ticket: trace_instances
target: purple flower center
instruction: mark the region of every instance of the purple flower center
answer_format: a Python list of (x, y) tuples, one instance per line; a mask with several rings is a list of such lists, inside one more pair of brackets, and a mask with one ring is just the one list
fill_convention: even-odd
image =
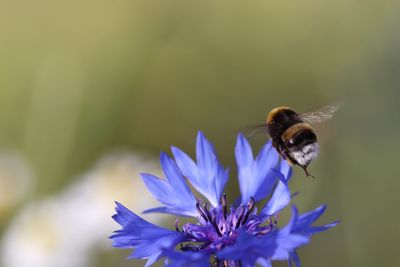
[[(235, 209), (231, 207), (228, 213), (226, 196), (225, 192), (222, 197), (220, 206), (215, 208), (208, 208), (206, 203), (201, 206), (201, 200), (198, 200), (196, 206), (200, 216), (197, 224), (187, 223), (183, 225), (182, 232), (186, 235), (188, 242), (181, 244), (181, 251), (207, 251), (213, 254), (221, 250), (223, 247), (233, 245), (237, 238), (239, 229), (244, 230), (248, 233), (257, 236), (261, 236), (267, 234), (273, 230), (277, 224), (278, 220), (277, 215), (271, 215), (261, 216), (257, 215), (254, 197), (245, 205), (241, 205)], [(176, 221), (176, 230), (180, 231), (177, 225), (178, 221)]]

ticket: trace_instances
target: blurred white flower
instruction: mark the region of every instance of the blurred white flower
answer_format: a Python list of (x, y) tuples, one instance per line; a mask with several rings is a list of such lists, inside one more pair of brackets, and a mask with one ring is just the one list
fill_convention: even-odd
[(12, 152), (2, 152), (0, 155), (0, 217), (10, 211), (16, 206), (22, 202), (29, 194), (32, 191), (34, 182), (32, 173), (31, 169), (25, 160), (21, 156), (16, 153)]
[[(80, 267), (90, 265), (90, 254), (100, 247), (105, 248), (111, 247), (108, 237), (116, 227), (110, 216), (114, 213), (114, 199), (126, 203), (139, 213), (146, 207), (157, 205), (145, 188), (139, 176), (139, 171), (160, 173), (158, 162), (131, 155), (119, 154), (108, 156), (100, 160), (93, 170), (84, 175), (64, 191), (53, 197), (27, 205), (11, 222), (3, 237), (0, 257), (2, 266), (7, 267)], [(150, 221), (159, 222), (159, 217), (155, 215), (147, 216)]]

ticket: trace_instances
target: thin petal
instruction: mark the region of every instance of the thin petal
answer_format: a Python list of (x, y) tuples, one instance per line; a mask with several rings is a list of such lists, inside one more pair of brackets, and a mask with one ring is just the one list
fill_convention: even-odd
[(171, 186), (173, 186), (176, 191), (180, 194), (184, 194), (188, 196), (193, 196), (180, 171), (174, 161), (165, 153), (161, 153), (160, 160), (161, 166), (164, 174)]
[(301, 267), (300, 259), (296, 251), (295, 251), (291, 253), (290, 254), (290, 259), (295, 263), (296, 267)]
[(296, 231), (303, 229), (309, 226), (315, 222), (324, 212), (327, 206), (326, 205), (322, 205), (313, 210), (303, 214), (299, 216), (297, 220), (293, 230)]
[(253, 171), (254, 159), (252, 150), (250, 145), (248, 141), (243, 134), (239, 134), (235, 148), (235, 153), (236, 161), (238, 169), (238, 177), (240, 190), (242, 198), (242, 204), (247, 203), (254, 194), (256, 190), (253, 189)]
[(237, 138), (237, 141), (235, 149), (235, 154), (238, 167), (239, 165), (243, 167), (250, 166), (253, 164), (254, 160), (253, 153), (250, 145), (248, 141), (243, 134), (240, 133)]
[(172, 194), (174, 193), (169, 183), (165, 180), (157, 177), (150, 174), (143, 173), (142, 172), (141, 177), (147, 188), (153, 195), (157, 200), (167, 205), (169, 205), (174, 202), (170, 199), (173, 198)]
[(150, 174), (140, 174), (147, 188), (157, 200), (166, 205), (164, 212), (180, 215), (189, 216), (197, 216), (196, 201), (180, 171), (173, 160), (168, 157), (165, 153), (162, 153), (160, 159), (161, 165), (166, 179), (161, 179)]
[(132, 221), (132, 217), (137, 217), (136, 219), (140, 221), (142, 219), (136, 215), (135, 214), (120, 203), (116, 201), (115, 202), (116, 206), (115, 210), (116, 208), (117, 213), (112, 216), (112, 217), (116, 222), (122, 226), (126, 226), (128, 224)]
[[(284, 160), (280, 160), (280, 161), (276, 170), (275, 167), (271, 167), (266, 175), (265, 181), (264, 181), (262, 185), (259, 186), (259, 190), (257, 192), (255, 196), (255, 199), (259, 200), (264, 198), (270, 194), (273, 187), (275, 183), (277, 177), (286, 184), (290, 180), (292, 173), (292, 167), (288, 165), (288, 163)], [(269, 154), (275, 155), (277, 160), (278, 159), (278, 154), (273, 151)], [(276, 160), (275, 162), (273, 158), (271, 161), (271, 165), (276, 165)]]
[(287, 185), (281, 181), (279, 181), (270, 200), (267, 203), (261, 211), (261, 215), (273, 215), (277, 213), (282, 209), (287, 206), (290, 202), (291, 196), (289, 189)]
[(305, 213), (299, 216), (294, 225), (292, 231), (297, 233), (301, 233), (301, 234), (310, 236), (313, 234), (320, 232), (325, 231), (335, 226), (340, 223), (340, 221), (336, 221), (322, 226), (314, 226), (312, 225), (324, 212), (327, 206), (326, 205), (322, 205), (311, 211)]
[(296, 206), (292, 206), (292, 215), (287, 225), (283, 228), (278, 231), (276, 241), (277, 247), (271, 259), (278, 260), (287, 260), (290, 264), (290, 253), (294, 251), (298, 247), (302, 245), (307, 243), (309, 239), (306, 237), (299, 235), (293, 234), (292, 231), (298, 217), (298, 212)]
[(292, 215), (289, 221), (286, 226), (279, 231), (281, 235), (283, 233), (287, 234), (290, 234), (295, 226), (298, 218), (298, 210), (296, 206), (294, 204), (292, 207)]
[(271, 140), (263, 146), (258, 155), (255, 161), (256, 173), (256, 177), (259, 177), (260, 183), (256, 192), (255, 197), (256, 201), (264, 198), (271, 193), (276, 180), (276, 172), (273, 172), (272, 169), (277, 167), (279, 160), (279, 156), (272, 144)]
[(208, 199), (212, 206), (217, 207), (219, 203), (226, 183), (228, 179), (228, 170), (225, 170), (218, 160), (213, 146), (200, 131), (197, 136), (196, 148), (197, 164), (186, 154), (176, 147), (172, 147), (171, 149), (177, 164), (180, 170), (185, 177), (187, 177), (190, 182), (195, 188), (199, 192)]
[(246, 204), (252, 196), (257, 201), (261, 200), (271, 193), (272, 188), (276, 181), (277, 177), (276, 172), (271, 170), (278, 167), (279, 156), (273, 147), (271, 141), (267, 142), (260, 151), (255, 160), (250, 145), (247, 139), (241, 134), (239, 134), (237, 140), (235, 151), (236, 160), (238, 168), (238, 177), (241, 194), (241, 204)]
[(205, 169), (209, 170), (213, 169), (215, 160), (215, 151), (213, 146), (206, 138), (203, 133), (199, 131), (197, 136), (196, 145), (196, 154), (197, 164)]
[(113, 217), (122, 227), (122, 229), (115, 231), (113, 235), (109, 238), (113, 240), (113, 246), (123, 248), (135, 248), (134, 252), (128, 258), (148, 259), (148, 263), (145, 265), (150, 265), (156, 261), (161, 257), (163, 257), (163, 248), (174, 248), (179, 243), (185, 240), (183, 233), (162, 228), (144, 220), (118, 202), (117, 205), (116, 209), (117, 213)]
[(329, 224), (321, 226), (314, 226), (310, 227), (304, 231), (303, 232), (303, 233), (308, 234), (313, 234), (325, 231), (339, 224), (340, 222), (341, 221), (336, 221)]
[(167, 258), (168, 256), (168, 260), (165, 265), (165, 266), (172, 267), (180, 267), (185, 266), (196, 267), (200, 267), (209, 266), (209, 262), (210, 254), (206, 252), (202, 251), (196, 252), (187, 251), (183, 252), (176, 252), (178, 251), (167, 249), (169, 250), (164, 250), (164, 253)]
[[(173, 146), (171, 149), (172, 153), (177, 164), (180, 170), (185, 177), (192, 177), (199, 178), (198, 168), (195, 162), (184, 152), (178, 148)], [(201, 182), (199, 181), (195, 180), (197, 181), (195, 182)]]
[[(292, 234), (288, 235), (283, 235), (278, 237), (277, 239), (277, 243), (279, 248), (284, 250), (290, 252), (294, 249), (298, 247), (302, 246), (308, 243), (309, 242), (309, 238), (305, 236), (298, 234)], [(275, 256), (277, 255), (275, 254), (274, 254)]]
[(292, 175), (292, 172), (293, 168), (288, 164), (286, 160), (281, 160), (279, 165), (279, 169), (280, 173), (282, 173), (286, 180), (289, 181)]
[(144, 210), (142, 213), (142, 214), (155, 213), (160, 213), (171, 214), (179, 216), (190, 217), (194, 217), (198, 216), (198, 215), (191, 212), (189, 213), (187, 213), (181, 209), (176, 209), (172, 207), (162, 206), (161, 207), (157, 207)]
[(247, 266), (254, 266), (257, 260), (262, 259), (269, 260), (274, 253), (276, 249), (276, 245), (275, 241), (276, 235), (272, 233), (265, 236), (260, 237), (254, 236), (249, 234), (244, 231), (240, 231), (237, 239), (235, 245), (225, 247), (221, 251), (217, 253), (218, 258), (224, 259), (239, 260)]
[(289, 222), (285, 227), (278, 231), (276, 240), (277, 248), (274, 253), (271, 259), (280, 260), (287, 260), (290, 262), (292, 259), (295, 262), (296, 266), (300, 266), (300, 262), (297, 256), (296, 251), (297, 247), (303, 246), (309, 243), (311, 238), (312, 234), (319, 232), (324, 231), (336, 225), (337, 222), (327, 225), (321, 226), (314, 226), (310, 225), (325, 211), (325, 206), (321, 206), (314, 210), (299, 216), (297, 209), (294, 205), (292, 208), (292, 216)]

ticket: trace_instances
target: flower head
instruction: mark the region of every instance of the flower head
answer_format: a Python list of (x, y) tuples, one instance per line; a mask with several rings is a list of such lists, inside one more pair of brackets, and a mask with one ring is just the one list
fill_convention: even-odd
[[(314, 210), (298, 216), (297, 208), (293, 206), (292, 217), (288, 224), (282, 228), (278, 227), (280, 211), (290, 203), (291, 196), (288, 186), (292, 171), (285, 161), (280, 161), (277, 153), (270, 142), (266, 143), (255, 158), (249, 143), (243, 135), (238, 136), (235, 152), (238, 169), (238, 179), (241, 195), (237, 205), (229, 205), (224, 189), (228, 176), (228, 170), (224, 168), (217, 158), (213, 145), (199, 131), (196, 148), (196, 161), (192, 160), (188, 155), (176, 147), (172, 147), (173, 159), (163, 152), (160, 160), (165, 180), (149, 174), (142, 174), (143, 181), (153, 196), (164, 205), (144, 211), (147, 212), (160, 212), (197, 218), (197, 223), (185, 223), (180, 229), (178, 218), (175, 224), (175, 230), (165, 229), (146, 221), (119, 203), (116, 208), (117, 213), (113, 216), (114, 220), (122, 226), (121, 230), (115, 231), (111, 238), (115, 247), (135, 249), (130, 258), (148, 259), (145, 266), (149, 266), (161, 258), (166, 258), (165, 265), (170, 266), (253, 266), (257, 263), (263, 266), (271, 266), (272, 260), (286, 260), (300, 266), (299, 258), (295, 249), (308, 243), (313, 234), (335, 226), (337, 222), (322, 226), (311, 226), (325, 211), (325, 206), (321, 206)], [(188, 182), (206, 199), (197, 199), (188, 187)], [(269, 200), (257, 211), (256, 203), (263, 200), (269, 196)]]

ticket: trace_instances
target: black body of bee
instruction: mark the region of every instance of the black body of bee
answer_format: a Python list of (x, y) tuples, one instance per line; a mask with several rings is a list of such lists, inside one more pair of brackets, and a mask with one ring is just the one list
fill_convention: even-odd
[(273, 145), (280, 155), (291, 164), (301, 166), (304, 170), (307, 176), (311, 175), (307, 172), (307, 168), (311, 161), (317, 157), (319, 149), (316, 136), (310, 124), (303, 121), (297, 112), (288, 107), (279, 107), (272, 110), (268, 115), (266, 122), (266, 127), (268, 132), (272, 139)]

